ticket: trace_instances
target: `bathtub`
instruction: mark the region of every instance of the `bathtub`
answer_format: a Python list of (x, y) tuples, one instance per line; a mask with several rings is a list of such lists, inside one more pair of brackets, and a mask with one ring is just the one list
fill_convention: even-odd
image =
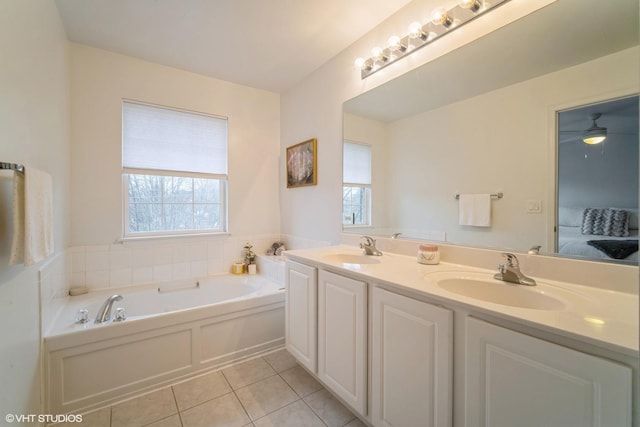
[[(65, 298), (52, 324), (44, 329), (44, 365), (47, 414), (77, 413), (101, 407), (197, 374), (233, 361), (284, 345), (284, 286), (260, 276), (235, 275), (220, 275), (194, 280), (108, 290)], [(112, 319), (117, 308), (123, 308), (126, 314), (126, 321), (112, 321), (96, 324), (93, 320), (104, 300), (114, 294), (122, 295), (123, 299), (113, 304)], [(80, 309), (88, 309), (90, 322), (77, 324), (76, 319)]]

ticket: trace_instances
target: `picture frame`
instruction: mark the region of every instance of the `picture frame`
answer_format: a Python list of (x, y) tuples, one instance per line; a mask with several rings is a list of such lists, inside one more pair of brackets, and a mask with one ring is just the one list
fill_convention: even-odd
[(317, 185), (317, 139), (313, 138), (286, 148), (287, 188), (293, 188), (306, 186)]

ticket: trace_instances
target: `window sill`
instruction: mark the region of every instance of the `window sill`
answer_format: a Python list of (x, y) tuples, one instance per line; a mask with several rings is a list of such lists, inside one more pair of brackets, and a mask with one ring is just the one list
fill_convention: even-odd
[(148, 241), (165, 240), (169, 240), (185, 238), (199, 238), (222, 237), (227, 237), (231, 235), (229, 232), (212, 232), (210, 233), (190, 233), (178, 234), (156, 235), (133, 236), (129, 236), (123, 237), (116, 241), (116, 243), (143, 242)]

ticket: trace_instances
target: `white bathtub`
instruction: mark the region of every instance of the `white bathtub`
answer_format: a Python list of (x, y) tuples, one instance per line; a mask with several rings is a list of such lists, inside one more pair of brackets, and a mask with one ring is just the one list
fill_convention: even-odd
[[(128, 288), (113, 289), (67, 298), (52, 324), (44, 331), (45, 380), (47, 413), (74, 413), (99, 407), (198, 373), (284, 344), (284, 287), (260, 276), (235, 275), (220, 275), (197, 280)], [(114, 294), (122, 294), (123, 300), (114, 303), (112, 313), (119, 307), (125, 308), (127, 317), (125, 321), (96, 324), (92, 321), (104, 300)], [(77, 324), (75, 320), (79, 309), (89, 309), (89, 323)]]

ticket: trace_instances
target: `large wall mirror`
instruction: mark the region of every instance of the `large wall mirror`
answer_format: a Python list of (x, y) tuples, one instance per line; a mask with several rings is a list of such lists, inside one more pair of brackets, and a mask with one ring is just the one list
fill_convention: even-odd
[[(570, 202), (571, 208), (624, 208), (636, 214), (629, 225), (637, 224), (638, 152), (637, 97), (640, 86), (638, 0), (618, 0), (609, 4), (594, 0), (559, 0), (542, 9), (406, 74), (344, 103), (345, 169), (360, 163), (353, 153), (368, 152), (370, 167), (359, 174), (346, 173), (344, 182), (343, 231), (384, 236), (402, 233), (400, 237), (526, 252), (537, 245), (544, 254), (560, 253), (558, 240), (559, 196), (568, 194), (558, 190), (559, 177), (570, 173), (558, 155), (569, 147), (582, 157), (583, 163), (571, 163), (571, 168), (584, 171), (591, 167), (585, 160), (585, 144), (573, 135), (594, 125), (589, 115), (602, 109), (597, 125), (608, 128), (610, 137), (604, 144), (604, 156), (614, 157), (617, 119), (598, 106), (609, 101), (624, 100), (635, 105), (635, 125), (625, 127), (626, 139), (635, 143), (635, 171), (612, 174), (613, 186), (635, 188), (636, 197), (603, 205), (596, 199)], [(490, 226), (460, 225), (458, 194), (502, 194), (490, 200)], [(613, 258), (570, 253), (558, 255), (637, 264), (637, 257), (619, 261)], [(559, 119), (562, 113), (575, 110), (567, 128), (560, 129)], [(602, 156), (602, 148), (589, 147), (586, 159)], [(594, 193), (604, 191), (600, 185), (587, 190)]]

